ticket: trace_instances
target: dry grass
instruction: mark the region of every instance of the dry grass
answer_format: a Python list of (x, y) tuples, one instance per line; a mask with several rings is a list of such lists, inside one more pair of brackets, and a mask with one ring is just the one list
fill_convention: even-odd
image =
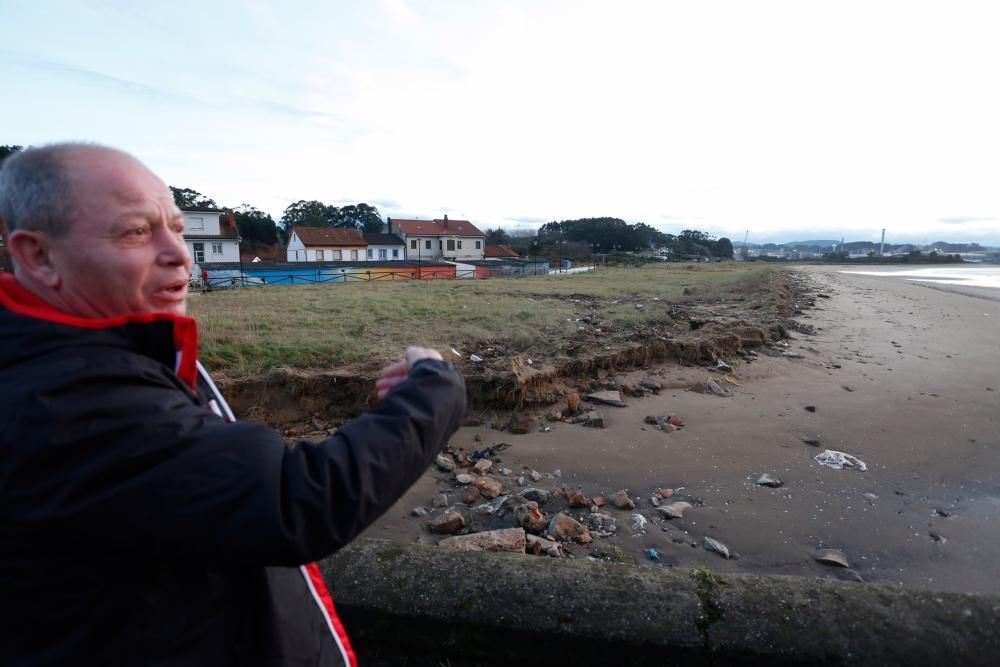
[[(379, 365), (397, 357), (407, 344), (429, 345), (449, 355), (451, 347), (467, 354), (491, 345), (500, 345), (514, 353), (545, 355), (558, 349), (563, 338), (576, 332), (582, 302), (598, 301), (606, 306), (602, 316), (627, 325), (666, 318), (670, 303), (682, 299), (685, 288), (703, 298), (744, 286), (751, 287), (772, 271), (768, 266), (729, 263), (701, 265), (663, 264), (638, 268), (604, 269), (589, 273), (509, 279), (354, 283), (299, 286), (269, 286), (191, 295), (189, 308), (200, 324), (202, 358), (208, 367), (234, 375), (246, 375), (273, 367), (326, 368)], [(644, 310), (635, 309), (635, 301), (644, 300)]]

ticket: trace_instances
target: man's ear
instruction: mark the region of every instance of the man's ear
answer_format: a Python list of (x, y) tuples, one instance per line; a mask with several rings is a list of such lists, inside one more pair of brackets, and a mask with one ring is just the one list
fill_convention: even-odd
[(52, 240), (45, 232), (19, 229), (9, 235), (7, 247), (18, 272), (22, 272), (36, 282), (51, 288), (57, 288), (60, 283), (60, 276), (51, 260), (51, 254)]

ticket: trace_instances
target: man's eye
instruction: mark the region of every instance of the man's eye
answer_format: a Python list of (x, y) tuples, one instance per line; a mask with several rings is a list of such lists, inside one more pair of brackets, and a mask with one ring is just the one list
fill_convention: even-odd
[(134, 228), (127, 231), (126, 235), (132, 237), (141, 237), (146, 235), (149, 231), (144, 227), (140, 227), (138, 228)]

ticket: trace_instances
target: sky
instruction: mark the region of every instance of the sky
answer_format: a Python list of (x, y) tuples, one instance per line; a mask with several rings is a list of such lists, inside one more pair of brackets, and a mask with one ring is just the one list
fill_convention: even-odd
[(297, 199), (376, 205), (384, 216), (465, 218), (483, 227), (530, 228), (551, 220), (613, 216), (675, 233), (688, 227), (751, 242), (821, 239), (877, 240), (885, 227), (887, 242), (972, 241), (1000, 245), (1000, 43), (1000, 8), (989, 2), (852, 2), (717, 2), (455, 1), (377, 0), (350, 2), (268, 0), (150, 3), (113, 1), (0, 0), (0, 144), (38, 144), (64, 140), (96, 141), (132, 152), (171, 185), (193, 188), (230, 207), (248, 203), (276, 216)]

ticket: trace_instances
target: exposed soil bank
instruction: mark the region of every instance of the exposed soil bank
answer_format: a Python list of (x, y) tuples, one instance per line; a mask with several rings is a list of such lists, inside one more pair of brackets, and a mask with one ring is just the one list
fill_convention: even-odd
[(432, 666), (551, 665), (554, 661), (577, 665), (901, 665), (993, 665), (999, 646), (1000, 598), (900, 591), (885, 587), (791, 577), (732, 575), (629, 567), (593, 561), (572, 561), (507, 554), (461, 552), (374, 540), (360, 540), (321, 564), (361, 663), (373, 666)]

